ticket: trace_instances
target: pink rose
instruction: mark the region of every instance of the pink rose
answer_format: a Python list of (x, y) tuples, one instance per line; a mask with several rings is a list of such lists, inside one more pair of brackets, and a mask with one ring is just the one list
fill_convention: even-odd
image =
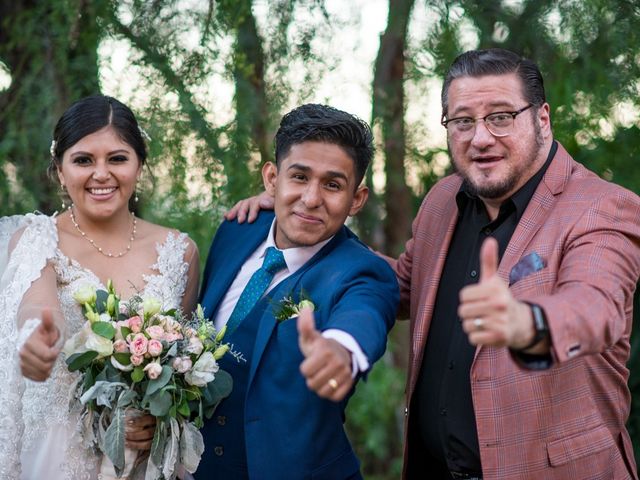
[(148, 345), (148, 341), (144, 334), (138, 332), (133, 338), (130, 343), (129, 348), (130, 352), (134, 355), (138, 355), (143, 356), (147, 351)]
[(143, 322), (142, 318), (138, 316), (135, 316), (128, 319), (128, 324), (130, 329), (133, 333), (137, 333), (141, 332), (142, 328)]
[(152, 379), (157, 379), (160, 375), (162, 372), (162, 367), (159, 363), (155, 362), (150, 362), (145, 368), (144, 366), (144, 370), (147, 374), (148, 378)]
[(170, 343), (175, 341), (180, 340), (183, 338), (182, 334), (178, 332), (170, 331), (171, 332), (167, 332), (164, 336), (164, 340)]
[(179, 373), (184, 373), (190, 370), (192, 366), (192, 360), (187, 356), (183, 357), (177, 357), (173, 360), (172, 365), (174, 369)]
[(157, 325), (147, 327), (146, 332), (150, 338), (155, 339), (159, 339), (163, 338), (165, 333), (164, 329), (161, 326)]
[(155, 357), (160, 355), (162, 353), (163, 347), (162, 343), (159, 340), (155, 339), (151, 339), (148, 343), (148, 352), (151, 356)]
[(117, 353), (128, 353), (129, 349), (128, 345), (126, 341), (122, 339), (119, 339), (114, 342), (113, 347), (114, 351)]
[(130, 359), (131, 363), (135, 366), (138, 366), (142, 364), (144, 360), (144, 357), (140, 355), (131, 355)]

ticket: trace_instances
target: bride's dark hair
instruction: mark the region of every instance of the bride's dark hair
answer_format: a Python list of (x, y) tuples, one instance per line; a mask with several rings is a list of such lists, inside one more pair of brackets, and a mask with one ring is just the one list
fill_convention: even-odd
[(136, 118), (131, 109), (116, 99), (108, 96), (100, 95), (93, 95), (77, 101), (70, 106), (62, 115), (55, 127), (51, 149), (51, 161), (49, 167), (49, 173), (54, 179), (57, 168), (61, 165), (63, 153), (86, 136), (96, 132), (107, 126), (111, 126), (122, 140), (133, 148), (142, 164), (146, 162), (147, 153), (146, 146)]

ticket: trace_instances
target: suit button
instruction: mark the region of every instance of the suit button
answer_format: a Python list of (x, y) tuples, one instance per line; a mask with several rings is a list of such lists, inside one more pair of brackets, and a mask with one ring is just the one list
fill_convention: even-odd
[(224, 426), (226, 423), (226, 417), (224, 416), (218, 416), (217, 419), (217, 424), (221, 426)]
[(223, 447), (221, 446), (216, 446), (214, 449), (214, 451), (215, 455), (220, 456), (222, 456), (224, 452)]
[(407, 406), (406, 408), (405, 406), (404, 413), (405, 417), (408, 416), (409, 411)]

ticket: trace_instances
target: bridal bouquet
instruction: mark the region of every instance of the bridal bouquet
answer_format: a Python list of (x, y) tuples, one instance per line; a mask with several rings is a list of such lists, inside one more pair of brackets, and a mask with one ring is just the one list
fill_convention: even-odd
[(81, 372), (77, 396), (84, 407), (83, 414), (90, 441), (96, 444), (113, 465), (116, 477), (128, 476), (135, 467), (129, 456), (132, 452), (125, 448), (125, 413), (132, 410), (156, 416), (156, 428), (146, 467), (144, 479), (175, 478), (179, 464), (190, 473), (195, 472), (204, 449), (202, 437), (199, 431), (205, 418), (210, 418), (219, 402), (231, 393), (232, 379), (228, 373), (219, 369), (217, 362), (230, 348), (222, 342), (224, 329), (217, 333), (211, 322), (205, 319), (201, 306), (189, 319), (178, 310), (163, 311), (161, 303), (155, 299), (136, 296), (122, 304), (110, 280), (105, 291), (85, 286), (74, 293), (75, 300), (82, 305), (86, 321), (82, 329), (67, 341), (63, 349), (69, 370)]

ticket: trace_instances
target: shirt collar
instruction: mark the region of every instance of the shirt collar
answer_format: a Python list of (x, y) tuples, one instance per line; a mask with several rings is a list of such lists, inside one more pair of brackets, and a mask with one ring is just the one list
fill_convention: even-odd
[[(553, 140), (551, 147), (546, 160), (543, 166), (515, 193), (501, 204), (500, 213), (510, 208), (515, 207), (518, 220), (523, 215), (529, 202), (543, 177), (556, 153), (558, 146), (557, 142)], [(470, 191), (470, 186), (464, 180), (456, 196), (456, 203), (460, 212), (465, 208), (469, 201), (475, 201), (479, 198)]]
[[(289, 274), (293, 274), (298, 270), (327, 244), (333, 237), (332, 235), (331, 237), (312, 246), (299, 247), (295, 247), (284, 249), (277, 249), (283, 252)], [(277, 248), (275, 241), (275, 228), (277, 219), (274, 218), (267, 237), (265, 241), (259, 248), (260, 251), (259, 258), (265, 258), (267, 248), (272, 247)]]

